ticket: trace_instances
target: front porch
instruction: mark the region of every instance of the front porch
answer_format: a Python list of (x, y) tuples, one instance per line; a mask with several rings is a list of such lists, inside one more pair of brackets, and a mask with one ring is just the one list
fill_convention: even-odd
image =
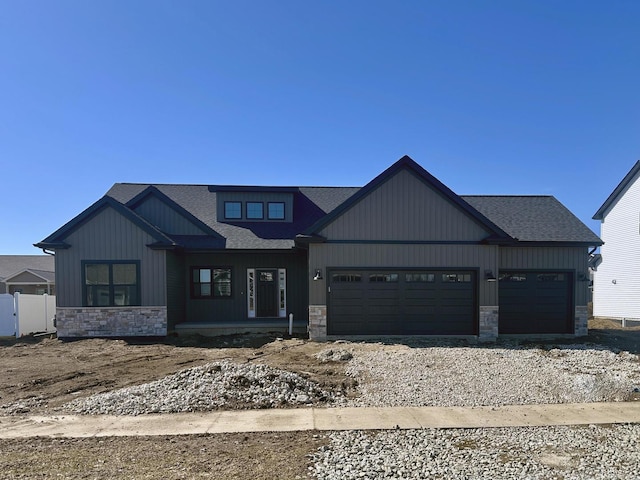
[[(184, 335), (191, 335), (196, 334), (206, 336), (215, 336), (252, 333), (250, 334), (262, 334), (275, 333), (284, 336), (289, 335), (289, 320), (285, 318), (275, 318), (273, 319), (262, 319), (239, 322), (230, 321), (226, 322), (185, 322), (177, 324), (169, 334)], [(298, 320), (294, 319), (293, 324), (293, 334), (297, 336), (306, 336), (308, 324), (306, 319), (302, 319)]]

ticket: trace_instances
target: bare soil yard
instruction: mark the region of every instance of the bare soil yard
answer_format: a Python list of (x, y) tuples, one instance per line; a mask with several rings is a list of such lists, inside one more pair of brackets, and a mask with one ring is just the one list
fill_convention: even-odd
[[(219, 360), (261, 363), (300, 374), (318, 383), (325, 389), (355, 395), (355, 381), (346, 375), (344, 362), (321, 362), (315, 355), (329, 346), (296, 339), (280, 340), (271, 337), (241, 336), (210, 339), (202, 337), (172, 338), (159, 342), (112, 340), (97, 339), (65, 342), (52, 338), (0, 339), (0, 415), (55, 413), (58, 407), (76, 398), (152, 381), (183, 369)], [(43, 438), (0, 441), (0, 474), (2, 478), (78, 479), (82, 478), (175, 479), (197, 478), (284, 479), (306, 478), (311, 454), (329, 441), (323, 434), (295, 433), (77, 439), (59, 439)], [(589, 341), (612, 349), (640, 353), (640, 327), (622, 328), (614, 321), (591, 322)], [(376, 348), (374, 343), (361, 348)]]

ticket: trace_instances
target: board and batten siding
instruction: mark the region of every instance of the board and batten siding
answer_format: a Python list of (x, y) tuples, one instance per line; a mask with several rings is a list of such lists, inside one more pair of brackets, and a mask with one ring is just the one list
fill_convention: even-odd
[(58, 249), (55, 256), (57, 299), (57, 307), (79, 307), (83, 305), (82, 290), (82, 260), (101, 260), (115, 261), (120, 260), (140, 260), (140, 285), (142, 306), (166, 306), (166, 275), (165, 252), (161, 250), (151, 250), (147, 245), (156, 242), (153, 238), (130, 221), (111, 208), (106, 207), (71, 233), (64, 241), (71, 246), (67, 249)]
[(601, 232), (600, 236), (604, 243), (600, 248), (602, 261), (594, 275), (593, 308), (594, 317), (603, 317), (640, 319), (640, 183), (639, 176), (637, 176), (618, 197), (618, 199), (605, 214), (601, 223)]
[(169, 251), (166, 252), (167, 276), (167, 320), (169, 329), (173, 328), (177, 324), (185, 321), (186, 297), (186, 288), (187, 278), (185, 274), (185, 265), (184, 255)]
[[(499, 270), (510, 270), (519, 269), (526, 270), (571, 271), (574, 275), (575, 286), (574, 297), (576, 306), (586, 306), (588, 299), (588, 247), (501, 247), (499, 254)], [(584, 280), (579, 280), (580, 274), (584, 274)]]
[(478, 269), (479, 305), (498, 305), (497, 282), (484, 282), (485, 269), (497, 273), (498, 257), (498, 246), (484, 245), (432, 245), (410, 244), (311, 244), (309, 250), (309, 270), (311, 277), (316, 267), (323, 270), (324, 280), (310, 281), (310, 305), (326, 305), (327, 281), (327, 269), (375, 267), (382, 268), (415, 268), (434, 269), (439, 268)]
[(479, 241), (487, 237), (490, 233), (461, 209), (410, 172), (402, 170), (358, 202), (319, 232), (323, 236), (332, 240), (450, 241)]
[(282, 268), (286, 269), (286, 292), (287, 314), (293, 313), (296, 321), (308, 321), (308, 286), (306, 262), (306, 256), (304, 251), (293, 251), (289, 253), (253, 253), (249, 252), (235, 253), (218, 253), (186, 254), (184, 260), (184, 278), (190, 278), (192, 267), (229, 267), (232, 271), (232, 292), (230, 298), (191, 298), (190, 281), (185, 282), (183, 293), (187, 300), (185, 310), (186, 322), (211, 323), (246, 322), (248, 318), (247, 295), (247, 269), (275, 269)]
[(202, 230), (172, 208), (157, 198), (151, 195), (144, 200), (140, 205), (136, 206), (135, 211), (149, 222), (157, 227), (162, 231), (169, 234), (184, 235), (201, 235), (205, 233)]

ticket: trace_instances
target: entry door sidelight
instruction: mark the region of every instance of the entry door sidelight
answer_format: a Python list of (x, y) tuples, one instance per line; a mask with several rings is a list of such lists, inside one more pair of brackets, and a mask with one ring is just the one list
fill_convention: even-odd
[(257, 270), (257, 293), (256, 297), (257, 309), (257, 317), (278, 317), (279, 313), (278, 306), (278, 270)]

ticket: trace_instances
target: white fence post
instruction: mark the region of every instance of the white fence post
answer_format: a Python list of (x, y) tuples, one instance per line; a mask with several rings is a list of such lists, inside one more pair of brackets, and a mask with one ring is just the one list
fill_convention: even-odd
[(19, 320), (20, 322), (19, 308), (20, 300), (19, 302), (20, 296), (20, 292), (15, 292), (14, 295), (14, 305), (15, 327), (16, 331), (15, 334), (16, 338), (20, 338), (20, 329)]

